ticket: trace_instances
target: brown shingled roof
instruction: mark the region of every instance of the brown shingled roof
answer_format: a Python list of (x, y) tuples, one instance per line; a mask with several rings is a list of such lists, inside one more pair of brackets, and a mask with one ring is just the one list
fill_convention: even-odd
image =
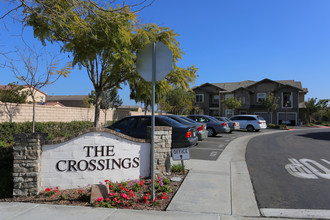
[[(202, 85), (209, 84), (215, 86), (224, 90), (227, 92), (232, 92), (238, 89), (242, 88), (246, 88), (252, 85), (262, 81), (265, 80), (267, 80), (274, 81), (273, 80), (268, 79), (264, 79), (259, 81), (255, 81), (247, 80), (238, 82), (220, 83), (206, 83)], [(276, 82), (285, 85), (291, 86), (301, 90), (305, 92), (309, 92), (308, 91), (306, 88), (302, 88), (302, 85), (300, 81), (288, 80), (274, 80), (275, 83)], [(198, 87), (199, 86), (192, 88), (194, 89)]]

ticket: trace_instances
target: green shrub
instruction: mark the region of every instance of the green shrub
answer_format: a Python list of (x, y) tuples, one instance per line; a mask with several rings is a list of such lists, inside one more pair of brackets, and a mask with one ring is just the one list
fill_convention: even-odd
[[(57, 137), (68, 137), (78, 132), (80, 132), (93, 126), (93, 123), (88, 121), (75, 121), (66, 123), (62, 122), (36, 122), (35, 127), (35, 133), (47, 133), (48, 135), (47, 139), (52, 140)], [(12, 123), (6, 122), (4, 123), (0, 123), (0, 146), (14, 146), (14, 138), (16, 134), (25, 133), (32, 133), (32, 122), (16, 123)]]
[(183, 168), (181, 164), (174, 164), (173, 166), (172, 164), (171, 171), (174, 172), (182, 172), (183, 170)]
[(280, 128), (280, 126), (275, 124), (269, 124), (268, 123), (267, 128), (271, 128), (276, 129)]

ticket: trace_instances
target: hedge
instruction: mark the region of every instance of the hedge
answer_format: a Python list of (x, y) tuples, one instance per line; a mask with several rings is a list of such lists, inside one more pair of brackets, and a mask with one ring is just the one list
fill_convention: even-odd
[[(35, 127), (35, 133), (47, 133), (48, 135), (47, 139), (52, 140), (57, 137), (67, 137), (84, 130), (93, 126), (93, 123), (88, 121), (74, 121), (69, 123), (61, 122), (36, 122)], [(14, 145), (14, 138), (16, 134), (23, 133), (32, 133), (32, 122), (16, 123), (12, 123), (6, 122), (4, 123), (0, 123), (0, 147), (6, 147)]]

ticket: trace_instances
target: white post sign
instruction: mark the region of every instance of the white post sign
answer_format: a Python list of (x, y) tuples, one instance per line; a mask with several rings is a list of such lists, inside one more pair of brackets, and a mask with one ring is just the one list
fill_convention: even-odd
[(189, 160), (190, 158), (190, 153), (189, 148), (176, 148), (172, 149), (172, 156), (173, 160)]

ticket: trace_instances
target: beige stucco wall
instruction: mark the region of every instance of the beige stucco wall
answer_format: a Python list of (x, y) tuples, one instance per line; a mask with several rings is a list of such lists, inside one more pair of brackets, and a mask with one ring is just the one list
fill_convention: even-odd
[[(95, 108), (86, 108), (68, 107), (52, 106), (36, 105), (36, 122), (47, 122), (51, 121), (56, 122), (84, 121), (94, 121)], [(32, 104), (19, 104), (18, 107), (16, 116), (13, 117), (13, 122), (24, 122), (32, 120)], [(132, 115), (144, 115), (144, 112), (140, 111), (114, 110), (108, 110), (106, 116), (106, 121), (118, 120), (124, 117)], [(8, 118), (4, 110), (4, 103), (0, 103), (0, 122), (8, 122)], [(103, 123), (105, 122), (105, 113), (102, 109), (100, 112), (100, 122)]]
[[(35, 101), (38, 102), (46, 102), (46, 95), (43, 93), (39, 91), (36, 91), (35, 97)], [(32, 97), (29, 95), (26, 100), (27, 103), (32, 102), (33, 102)], [(23, 88), (22, 91), (29, 91), (29, 89), (27, 88)]]

